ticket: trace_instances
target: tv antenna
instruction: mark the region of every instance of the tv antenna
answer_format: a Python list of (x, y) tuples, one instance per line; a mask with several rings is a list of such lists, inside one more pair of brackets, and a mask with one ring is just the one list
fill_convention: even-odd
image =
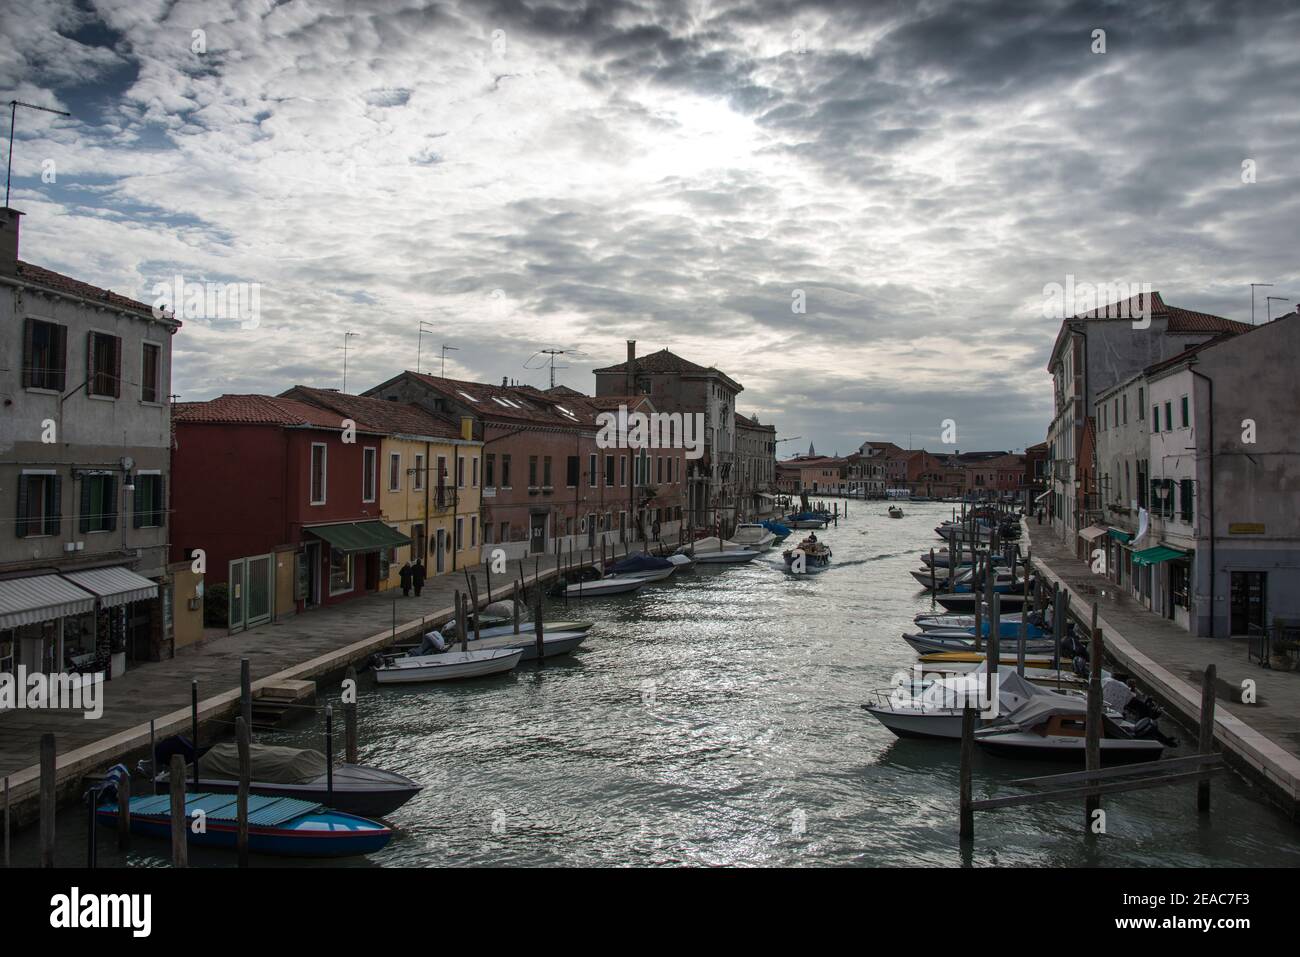
[(343, 393), (346, 394), (347, 368), (347, 362), (348, 346), (350, 338), (359, 338), (361, 334), (349, 331), (345, 333), (345, 338), (343, 352)]
[(441, 346), (441, 372), (440, 377), (445, 379), (445, 366), (446, 352), (451, 351), (459, 351), (458, 347), (449, 346), (445, 344)]
[(421, 357), (422, 336), (427, 333), (431, 333), (434, 328), (434, 324), (428, 321), (422, 320), (419, 323), (417, 338), (417, 374), (421, 372), (420, 355)]
[(1251, 325), (1255, 325), (1255, 289), (1258, 287), (1272, 287), (1273, 283), (1250, 283), (1252, 303), (1251, 304)]
[(71, 118), (71, 113), (14, 100), (8, 101), (11, 108), (11, 124), (7, 166), (5, 207), (9, 207), (14, 133), (16, 118), (16, 109), (20, 106)]
[(1271, 323), (1271, 302), (1274, 301), (1286, 302), (1289, 300), (1285, 297), (1277, 296), (1266, 296), (1266, 315), (1269, 322)]
[[(549, 366), (550, 371), (549, 375), (550, 388), (555, 388), (555, 372), (557, 367), (555, 361), (557, 356), (566, 355), (577, 358), (586, 356), (586, 353), (575, 349), (564, 350), (560, 349), (543, 349), (535, 353), (524, 363), (524, 367), (530, 369), (540, 368), (542, 365), (532, 365), (533, 360), (540, 356), (546, 356), (542, 363)], [(569, 367), (562, 365), (558, 367), (562, 370)]]

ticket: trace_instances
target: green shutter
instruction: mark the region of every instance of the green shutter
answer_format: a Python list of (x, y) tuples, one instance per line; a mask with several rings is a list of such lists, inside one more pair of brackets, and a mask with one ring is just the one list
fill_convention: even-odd
[(80, 493), (79, 526), (80, 532), (85, 533), (91, 531), (91, 487), (96, 478), (83, 474), (80, 480)]
[(61, 487), (62, 479), (60, 475), (51, 476), (44, 529), (44, 534), (56, 536), (60, 534), (61, 518)]
[(104, 483), (102, 507), (106, 518), (106, 531), (116, 531), (118, 506), (117, 487), (117, 480), (115, 476), (107, 476), (103, 479)]
[(20, 475), (18, 479), (17, 512), (15, 527), (17, 538), (27, 537), (27, 513), (30, 476)]
[(143, 519), (144, 495), (143, 482), (145, 476), (135, 475), (133, 502), (133, 528), (138, 528), (142, 527)]

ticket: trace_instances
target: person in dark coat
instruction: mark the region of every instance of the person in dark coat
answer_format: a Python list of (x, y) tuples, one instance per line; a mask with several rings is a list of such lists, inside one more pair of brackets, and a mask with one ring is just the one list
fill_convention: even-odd
[(412, 580), (416, 597), (419, 597), (426, 578), (425, 568), (422, 561), (418, 559), (412, 567)]
[(413, 571), (409, 561), (403, 565), (399, 571), (399, 578), (404, 597), (409, 597), (411, 590)]

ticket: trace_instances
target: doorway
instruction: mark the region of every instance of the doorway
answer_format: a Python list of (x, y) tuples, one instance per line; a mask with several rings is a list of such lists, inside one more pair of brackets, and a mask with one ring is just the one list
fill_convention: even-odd
[(1230, 634), (1234, 636), (1256, 633), (1265, 630), (1266, 598), (1266, 583), (1267, 573), (1255, 571), (1238, 572), (1234, 570), (1231, 574), (1230, 597)]
[(539, 554), (545, 552), (546, 526), (547, 514), (531, 514), (530, 519), (530, 527), (529, 550), (530, 554)]
[(435, 554), (436, 574), (443, 574), (445, 570), (446, 542), (446, 530), (439, 527), (436, 531)]

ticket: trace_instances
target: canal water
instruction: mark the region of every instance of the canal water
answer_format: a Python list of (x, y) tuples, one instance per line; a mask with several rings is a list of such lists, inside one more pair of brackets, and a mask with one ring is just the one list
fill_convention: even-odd
[[(818, 535), (835, 553), (829, 569), (799, 578), (786, 572), (778, 549), (748, 565), (696, 569), (626, 596), (551, 605), (547, 617), (592, 619), (591, 635), (573, 658), (525, 664), (509, 675), (456, 684), (379, 688), (366, 673), (361, 680), (361, 761), (407, 774), (427, 788), (391, 818), (400, 833), (381, 853), (332, 866), (520, 865), (953, 866), (1300, 866), (1300, 831), (1233, 773), (1216, 778), (1211, 815), (1198, 817), (1192, 784), (1106, 797), (1106, 834), (1091, 842), (1082, 835), (1082, 801), (978, 813), (974, 847), (963, 851), (957, 837), (958, 752), (955, 743), (899, 740), (859, 707), (916, 658), (899, 636), (930, 603), (909, 575), (951, 505), (905, 504), (906, 518), (889, 520), (883, 503), (851, 502), (847, 519)], [(976, 756), (975, 796), (1002, 794), (1011, 778), (1069, 768)], [(259, 740), (321, 748), (323, 720), (313, 716)], [(77, 863), (83, 816), (70, 810), (60, 820), (60, 862)], [(168, 846), (138, 837), (128, 858), (135, 865), (167, 864)], [(232, 865), (232, 854), (191, 852), (193, 864)], [(35, 860), (35, 834), (31, 828), (19, 838), (15, 856)], [(100, 865), (122, 863), (106, 834), (100, 843)], [(1190, 738), (1166, 720), (1166, 730)]]

